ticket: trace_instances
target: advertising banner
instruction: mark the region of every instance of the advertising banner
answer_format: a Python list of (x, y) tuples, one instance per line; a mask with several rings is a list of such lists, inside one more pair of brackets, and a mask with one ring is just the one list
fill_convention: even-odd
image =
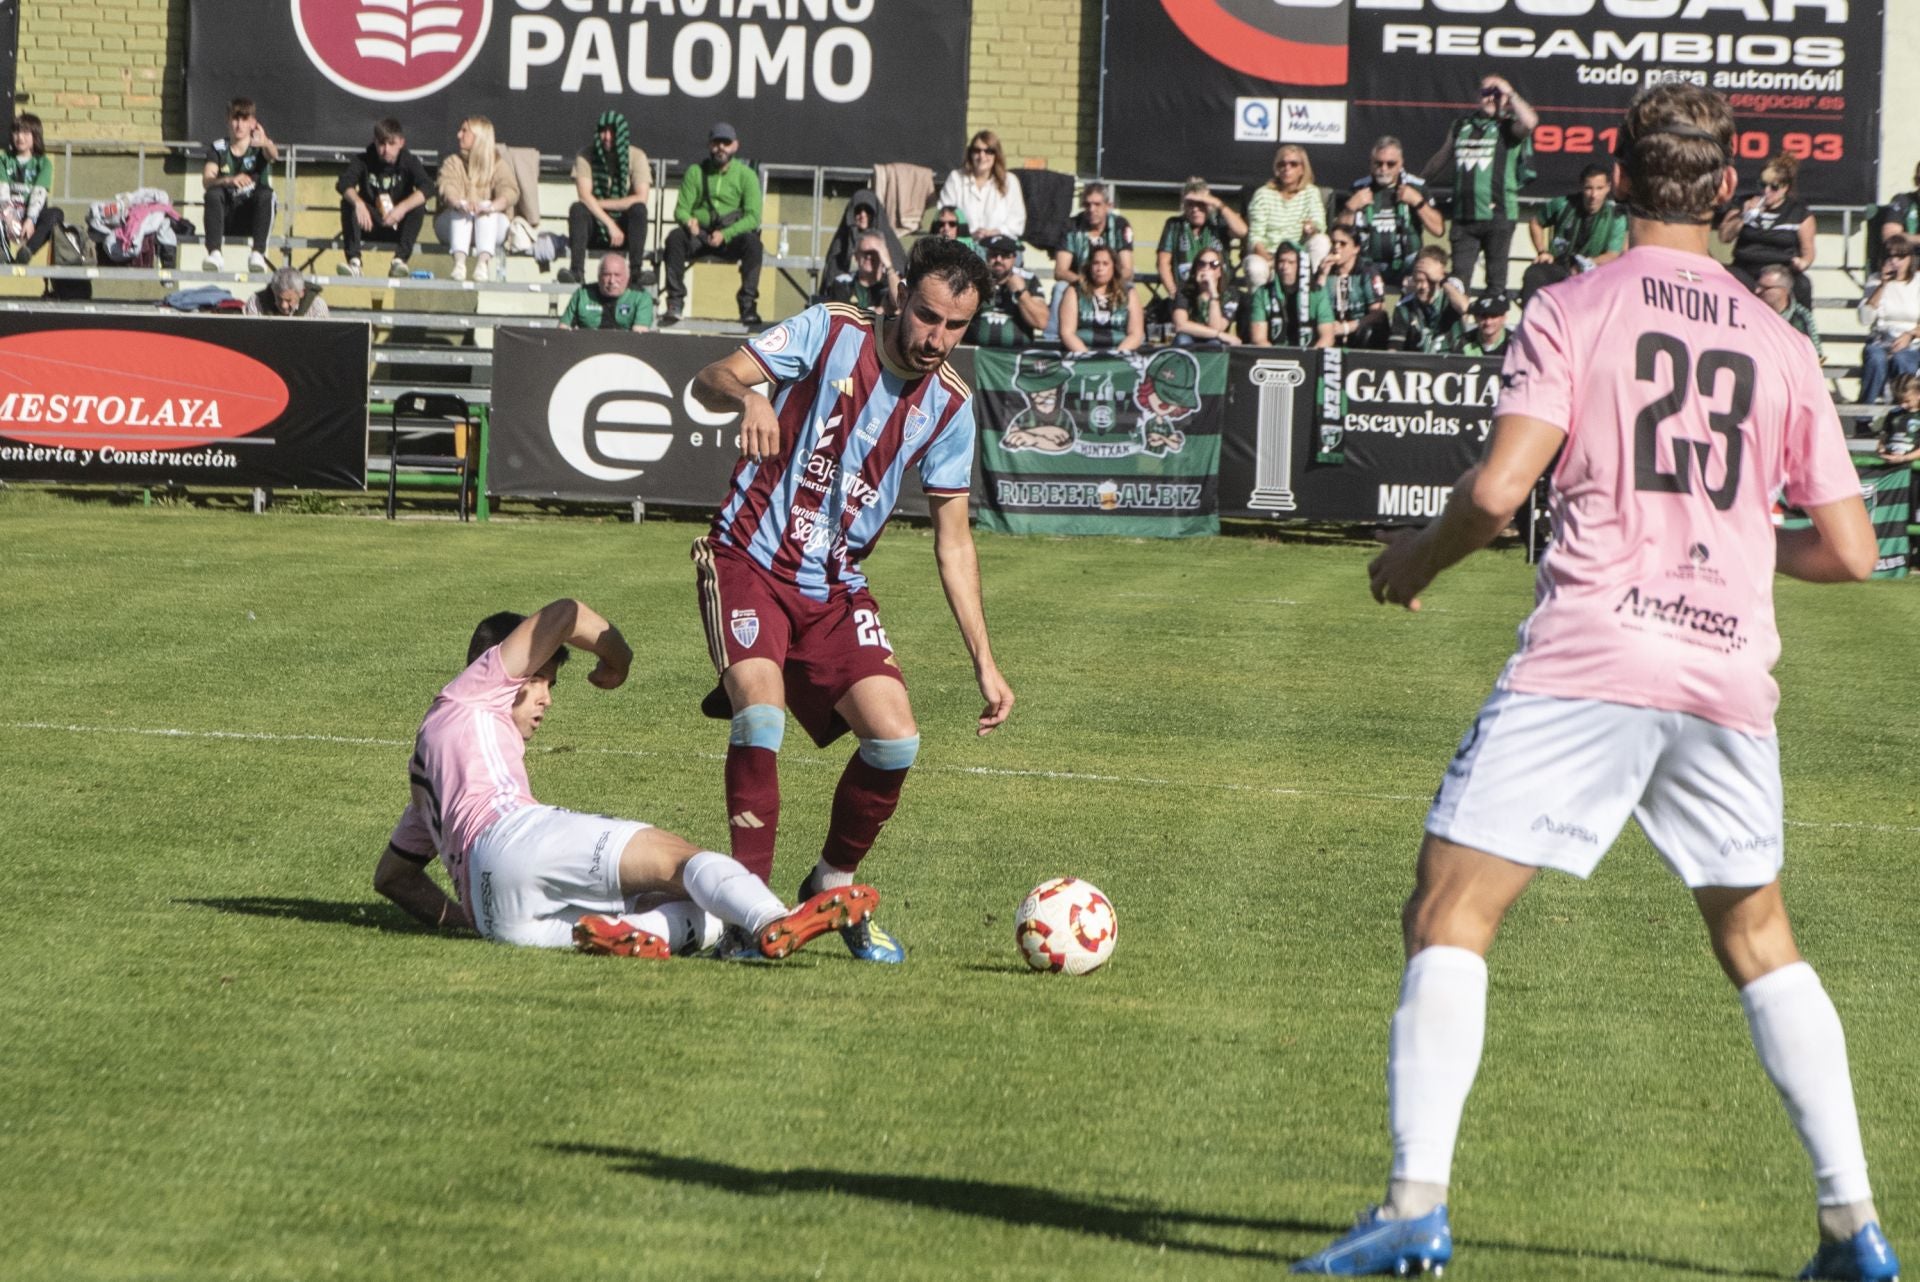
[(1094, 352), (1064, 357), (1052, 348), (1013, 352), (980, 348), (974, 355), (980, 447), (981, 524), (1005, 532), (1180, 537), (1218, 533), (1217, 480), (1227, 361), (1225, 354), (1172, 348), (1153, 353)]
[(362, 144), (378, 117), (397, 116), (415, 149), (447, 151), (464, 117), (491, 118), (501, 143), (569, 156), (592, 143), (597, 116), (610, 108), (627, 113), (634, 143), (655, 157), (700, 158), (712, 124), (726, 120), (739, 130), (743, 156), (756, 161), (864, 167), (895, 160), (950, 167), (966, 134), (970, 5), (967, 0), (724, 0), (675, 3), (641, 0), (190, 0), (186, 118), (194, 139), (224, 137), (227, 101), (251, 96), (269, 133), (280, 143)]
[(0, 322), (0, 477), (64, 482), (360, 489), (365, 486), (371, 333), (365, 323), (228, 317), (8, 314)]
[[(738, 337), (500, 327), (496, 332), (489, 449), (489, 489), (500, 495), (624, 503), (636, 498), (651, 504), (717, 509), (725, 493), (739, 453), (738, 415), (707, 411), (692, 396), (692, 383), (701, 369), (742, 346)], [(909, 516), (925, 516), (928, 509), (916, 470), (908, 469), (896, 511)], [(957, 351), (950, 362), (964, 379), (971, 375), (966, 351)]]
[(1422, 525), (1442, 512), (1454, 481), (1480, 456), (1499, 391), (1500, 359), (1400, 353), (1241, 348), (1232, 352), (1221, 467), (1221, 511), (1228, 515), (1316, 521)]
[(1383, 134), (1401, 138), (1409, 168), (1417, 172), (1439, 148), (1451, 118), (1477, 110), (1480, 77), (1501, 74), (1541, 115), (1533, 140), (1538, 178), (1526, 192), (1547, 197), (1571, 190), (1583, 165), (1608, 157), (1625, 104), (1643, 85), (1678, 79), (1724, 91), (1739, 121), (1736, 150), (1743, 182), (1751, 191), (1764, 158), (1783, 150), (1800, 158), (1799, 195), (1812, 201), (1857, 204), (1876, 194), (1884, 6), (1876, 0), (1683, 4), (1677, 0), (1107, 0), (1100, 125), (1100, 172), (1124, 179), (1178, 181), (1195, 172), (1219, 181), (1266, 181), (1276, 145), (1292, 141), (1307, 147), (1319, 183), (1341, 190), (1367, 173), (1370, 145)]

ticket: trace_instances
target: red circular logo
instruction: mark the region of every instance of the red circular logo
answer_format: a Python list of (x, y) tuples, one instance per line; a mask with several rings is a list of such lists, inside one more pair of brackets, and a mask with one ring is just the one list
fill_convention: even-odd
[(1340, 0), (1161, 0), (1162, 7), (1182, 33), (1205, 53), (1229, 68), (1270, 82), (1306, 86), (1345, 84), (1348, 74), (1347, 5)]
[(456, 80), (476, 58), (490, 28), (494, 0), (291, 0), (294, 26), (304, 49), (317, 68), (336, 85), (361, 97), (385, 101), (405, 101), (431, 94)]

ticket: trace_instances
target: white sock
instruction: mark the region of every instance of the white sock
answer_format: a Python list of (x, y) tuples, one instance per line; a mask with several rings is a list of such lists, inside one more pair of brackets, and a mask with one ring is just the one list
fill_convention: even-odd
[(812, 878), (816, 892), (844, 887), (853, 884), (853, 872), (835, 867), (822, 859), (816, 865)]
[(731, 857), (713, 851), (703, 851), (694, 855), (683, 868), (682, 877), (690, 898), (696, 905), (724, 921), (741, 926), (754, 935), (785, 916), (788, 910), (760, 879)]
[(622, 920), (666, 939), (672, 956), (688, 956), (713, 946), (725, 925), (719, 919), (689, 901), (680, 900), (663, 903), (646, 912), (624, 914)]
[(1814, 1166), (1820, 1207), (1831, 1207), (1872, 1201), (1850, 1078), (1843, 1031), (1837, 1012), (1812, 967), (1803, 961), (1777, 969), (1744, 987), (1740, 995), (1758, 1057), (1777, 1089)]
[[(1444, 1198), (1463, 1109), (1477, 1072), (1485, 1034), (1487, 971), (1484, 959), (1469, 949), (1436, 945), (1422, 950), (1409, 961), (1402, 982), (1399, 1005), (1391, 1024), (1388, 1075), (1390, 1129), (1394, 1148), (1390, 1187), (1408, 1191), (1423, 1186)], [(1411, 1217), (1426, 1213), (1432, 1206), (1391, 1206), (1396, 1216)]]

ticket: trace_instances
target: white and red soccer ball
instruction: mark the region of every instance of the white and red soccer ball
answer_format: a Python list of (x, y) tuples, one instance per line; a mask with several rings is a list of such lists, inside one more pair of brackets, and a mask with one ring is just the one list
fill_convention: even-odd
[(1087, 973), (1104, 964), (1114, 950), (1118, 923), (1111, 903), (1097, 887), (1080, 879), (1065, 877), (1043, 882), (1026, 896), (1016, 914), (1015, 930), (1017, 947), (1030, 968), (1041, 971), (1078, 975)]

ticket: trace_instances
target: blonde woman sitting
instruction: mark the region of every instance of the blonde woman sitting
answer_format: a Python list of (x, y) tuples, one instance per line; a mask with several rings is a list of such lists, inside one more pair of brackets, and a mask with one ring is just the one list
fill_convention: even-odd
[(435, 219), (436, 234), (453, 256), (452, 278), (457, 281), (467, 280), (467, 260), (470, 252), (477, 257), (471, 279), (480, 283), (490, 279), (492, 258), (503, 239), (520, 192), (503, 148), (496, 143), (493, 124), (484, 116), (467, 117), (458, 131), (459, 150), (443, 159), (436, 182), (441, 208)]

